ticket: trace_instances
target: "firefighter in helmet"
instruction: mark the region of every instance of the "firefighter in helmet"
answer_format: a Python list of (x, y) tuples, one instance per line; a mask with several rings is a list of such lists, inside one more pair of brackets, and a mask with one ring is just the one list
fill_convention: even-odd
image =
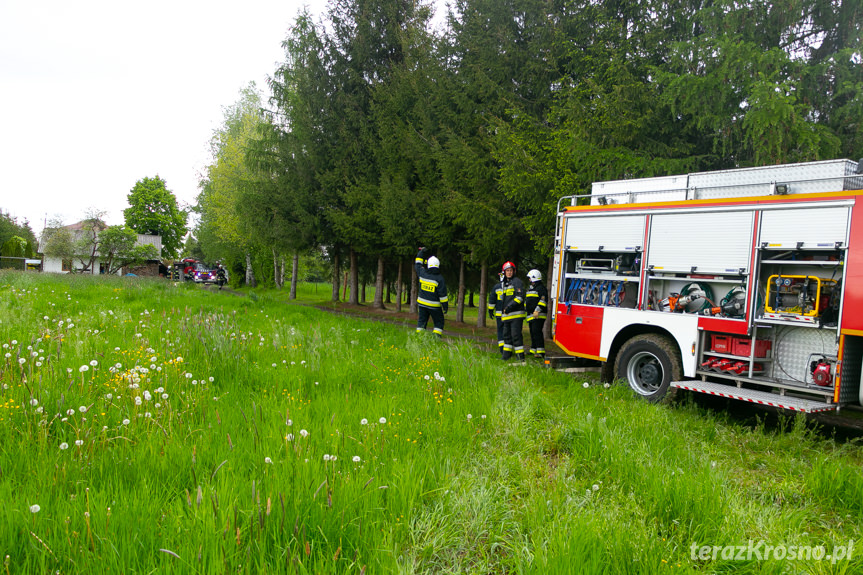
[(436, 256), (426, 257), (429, 251), (421, 247), (415, 259), (415, 266), (420, 285), (419, 293), (417, 298), (418, 310), (418, 322), (416, 332), (424, 332), (430, 317), (434, 324), (433, 332), (438, 338), (442, 337), (444, 322), (444, 315), (448, 310), (448, 297), (444, 277), (439, 273), (440, 261)]
[(502, 288), (504, 277), (504, 272), (499, 273), (499, 282), (493, 286), (489, 296), (487, 305), (488, 309), (489, 318), (496, 320), (497, 334), (497, 341), (500, 353), (503, 354), (504, 346), (502, 312), (503, 292)]
[(525, 297), (525, 292), (523, 284), (515, 275), (516, 269), (515, 264), (507, 260), (502, 268), (504, 275), (502, 286), (503, 297), (501, 302), (504, 343), (502, 359), (507, 361), (514, 353), (518, 360), (525, 361), (522, 330), (526, 314), (524, 305)]
[(543, 330), (547, 314), (548, 292), (542, 281), (542, 274), (538, 269), (533, 269), (528, 272), (527, 277), (530, 283), (526, 293), (525, 306), (529, 331), (531, 339), (530, 353), (542, 360), (545, 356)]

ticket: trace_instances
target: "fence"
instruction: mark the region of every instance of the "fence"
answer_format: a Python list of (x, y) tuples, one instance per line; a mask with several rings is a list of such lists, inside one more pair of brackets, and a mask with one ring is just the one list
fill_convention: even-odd
[(12, 257), (0, 257), (0, 269), (10, 269), (24, 271), (42, 271), (42, 260), (36, 259)]

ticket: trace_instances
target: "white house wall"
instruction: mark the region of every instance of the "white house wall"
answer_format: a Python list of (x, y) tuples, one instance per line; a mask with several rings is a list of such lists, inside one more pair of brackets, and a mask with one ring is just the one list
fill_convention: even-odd
[[(62, 269), (62, 260), (59, 258), (45, 256), (43, 259), (43, 272), (48, 273), (59, 273), (64, 274), (71, 273)], [(78, 260), (74, 260), (73, 264), (76, 270), (80, 271), (83, 268)], [(94, 269), (97, 270), (97, 275), (101, 262), (101, 260), (97, 258), (94, 264)], [(115, 275), (121, 275), (122, 271), (118, 270)], [(85, 273), (90, 273), (89, 271)]]

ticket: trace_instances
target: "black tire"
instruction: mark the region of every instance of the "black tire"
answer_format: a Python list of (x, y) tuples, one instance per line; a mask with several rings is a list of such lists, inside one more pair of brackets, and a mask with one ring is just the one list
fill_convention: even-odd
[(671, 388), (669, 383), (682, 379), (682, 363), (679, 349), (675, 341), (666, 336), (655, 334), (644, 334), (632, 338), (623, 345), (615, 360), (614, 371), (618, 378), (625, 380), (633, 391), (648, 401), (654, 403), (671, 400), (676, 393), (676, 388)]

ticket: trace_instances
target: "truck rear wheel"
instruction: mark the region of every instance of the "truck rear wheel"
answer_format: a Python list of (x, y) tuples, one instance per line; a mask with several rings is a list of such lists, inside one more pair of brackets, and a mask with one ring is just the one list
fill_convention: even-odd
[(647, 400), (654, 403), (671, 399), (677, 390), (670, 387), (671, 381), (680, 380), (682, 372), (680, 355), (677, 344), (668, 337), (657, 334), (644, 334), (632, 338), (623, 345), (615, 360), (614, 373), (621, 379), (625, 379), (635, 392)]

